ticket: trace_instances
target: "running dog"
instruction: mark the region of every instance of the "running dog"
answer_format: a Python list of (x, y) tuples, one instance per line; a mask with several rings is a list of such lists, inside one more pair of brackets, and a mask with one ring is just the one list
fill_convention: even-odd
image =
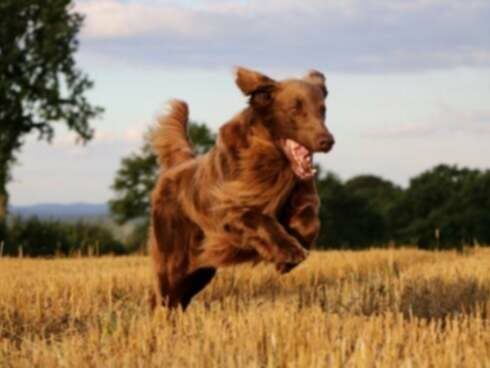
[(249, 99), (247, 107), (221, 127), (215, 146), (207, 154), (195, 156), (187, 135), (188, 107), (186, 102), (175, 100), (170, 103), (170, 111), (159, 119), (152, 137), (152, 146), (159, 160), (162, 170), (152, 195), (150, 246), (156, 278), (156, 288), (152, 304), (186, 308), (194, 295), (200, 291), (212, 280), (218, 267), (250, 261), (265, 261), (273, 263), (279, 272), (286, 273), (305, 259), (318, 234), (320, 223), (318, 217), (319, 200), (315, 186), (315, 172), (312, 162), (313, 153), (330, 151), (335, 142), (325, 123), (327, 90), (324, 75), (317, 71), (310, 71), (305, 78), (277, 81), (261, 73), (243, 68), (236, 68), (236, 85)]

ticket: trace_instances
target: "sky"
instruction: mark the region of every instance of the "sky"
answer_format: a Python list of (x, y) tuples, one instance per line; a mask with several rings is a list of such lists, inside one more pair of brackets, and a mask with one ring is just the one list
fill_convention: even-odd
[(53, 144), (38, 142), (35, 136), (28, 137), (18, 159), (9, 188), (13, 206), (38, 203), (105, 202), (114, 196), (110, 187), (122, 158), (138, 150), (144, 134), (170, 98), (181, 98), (189, 103), (192, 120), (207, 123), (214, 131), (247, 105), (245, 99), (234, 84), (233, 67), (239, 65), (256, 69), (278, 80), (302, 76), (314, 68), (325, 73), (329, 90), (327, 124), (337, 141), (332, 153), (315, 155), (315, 161), (344, 179), (360, 174), (372, 173), (406, 187), (410, 178), (440, 163), (486, 169), (490, 167), (490, 2), (485, 0), (233, 0), (77, 0), (73, 10), (85, 15), (85, 23), (80, 35), (80, 48), (76, 57), (79, 67), (95, 81), (95, 88), (89, 92), (90, 101), (107, 109), (102, 117), (93, 122), (96, 137), (86, 145), (76, 145), (74, 136), (59, 124)]

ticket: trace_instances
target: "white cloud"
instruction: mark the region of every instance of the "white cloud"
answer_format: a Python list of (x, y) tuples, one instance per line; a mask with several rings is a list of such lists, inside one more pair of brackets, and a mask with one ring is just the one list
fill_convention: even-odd
[(487, 1), (425, 0), (406, 1), (370, 0), (316, 0), (304, 1), (290, 0), (206, 1), (185, 6), (174, 2), (102, 0), (87, 0), (77, 2), (77, 9), (86, 15), (86, 25), (82, 33), (86, 52), (110, 55), (115, 59), (131, 60), (141, 63), (163, 63), (167, 65), (200, 67), (227, 66), (239, 63), (279, 67), (318, 64), (326, 65), (330, 70), (355, 71), (415, 70), (466, 65), (490, 65), (490, 5)]
[(97, 0), (82, 3), (77, 6), (77, 10), (86, 15), (86, 23), (82, 35), (89, 39), (104, 39), (136, 36), (149, 33), (170, 31), (178, 34), (185, 35), (194, 32), (193, 25), (195, 21), (195, 14), (185, 9), (174, 6), (153, 6), (142, 4), (124, 3), (114, 0)]
[[(160, 32), (171, 32), (179, 35), (195, 37), (216, 36), (220, 33), (226, 31), (221, 23), (231, 21), (235, 18), (241, 18), (253, 22), (259, 17), (279, 15), (289, 17), (316, 14), (320, 11), (328, 11), (330, 20), (347, 17), (354, 14), (359, 6), (352, 1), (312, 0), (308, 1), (284, 0), (249, 1), (245, 2), (235, 1), (205, 1), (199, 6), (192, 7), (166, 2), (123, 2), (119, 0), (89, 0), (77, 2), (76, 10), (87, 16), (86, 22), (82, 35), (89, 39), (101, 39), (130, 37), (145, 34), (157, 37)], [(232, 33), (237, 32), (233, 28)]]

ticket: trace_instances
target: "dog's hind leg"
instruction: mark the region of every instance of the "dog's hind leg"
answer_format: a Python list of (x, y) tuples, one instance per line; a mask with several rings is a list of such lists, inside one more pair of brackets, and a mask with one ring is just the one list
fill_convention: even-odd
[(171, 309), (177, 308), (180, 305), (184, 311), (187, 308), (193, 297), (203, 289), (212, 279), (216, 273), (216, 269), (211, 267), (207, 267), (203, 268), (200, 268), (189, 274), (173, 280), (172, 284), (170, 284), (166, 274), (157, 274), (157, 289), (151, 303), (153, 308), (159, 305), (165, 306)]
[(156, 287), (154, 300), (152, 300), (152, 304), (156, 307), (157, 306), (166, 306), (170, 308), (176, 308), (177, 304), (170, 285), (166, 272), (160, 272), (156, 274)]
[(181, 282), (176, 291), (178, 295), (179, 302), (183, 310), (185, 310), (194, 296), (202, 290), (203, 290), (205, 286), (209, 284), (215, 275), (216, 273), (216, 269), (211, 267), (207, 267), (203, 268), (200, 268), (187, 275)]
[(180, 302), (180, 298), (179, 287), (187, 273), (188, 267), (188, 249), (186, 245), (188, 242), (188, 231), (184, 231), (189, 225), (179, 210), (179, 206), (173, 199), (173, 191), (174, 187), (172, 182), (161, 184), (162, 189), (153, 193), (152, 222), (150, 232), (150, 247), (156, 279), (154, 305), (158, 305), (165, 306), (171, 309), (176, 308)]

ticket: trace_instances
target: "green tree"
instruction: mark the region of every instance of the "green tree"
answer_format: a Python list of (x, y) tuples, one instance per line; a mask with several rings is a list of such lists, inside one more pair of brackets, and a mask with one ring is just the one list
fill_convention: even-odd
[(351, 178), (345, 182), (346, 189), (355, 194), (367, 200), (371, 206), (377, 209), (384, 214), (388, 213), (393, 203), (399, 198), (402, 193), (402, 189), (390, 181), (373, 175), (360, 175)]
[[(400, 200), (394, 208), (392, 215), (396, 222), (397, 238), (403, 242), (410, 243), (415, 243), (424, 248), (445, 247), (453, 247), (477, 239), (484, 242), (488, 237), (488, 233), (485, 229), (490, 220), (490, 208), (489, 204), (490, 188), (489, 174), (456, 166), (440, 165), (421, 174), (410, 181), (410, 185)], [(439, 236), (435, 236), (438, 231)]]
[(359, 175), (350, 179), (345, 182), (346, 189), (352, 194), (364, 199), (368, 204), (371, 210), (377, 214), (382, 220), (382, 236), (376, 242), (386, 242), (394, 239), (394, 230), (391, 215), (394, 206), (402, 196), (403, 190), (392, 182), (373, 175)]
[(384, 228), (383, 219), (380, 213), (374, 210), (367, 200), (363, 197), (349, 190), (338, 177), (331, 173), (319, 176), (317, 183), (318, 190), (321, 202), (320, 209), (321, 230), (317, 243), (320, 247), (329, 248), (349, 248), (358, 249), (382, 242)]
[(144, 143), (139, 152), (131, 154), (121, 160), (121, 164), (116, 174), (111, 188), (115, 193), (115, 198), (109, 201), (109, 206), (111, 214), (118, 224), (123, 224), (129, 221), (146, 217), (148, 215), (150, 206), (150, 195), (158, 176), (158, 164), (156, 156), (153, 153), (149, 142), (146, 137)]
[(8, 201), (7, 184), (10, 178), (11, 168), (15, 160), (15, 155), (22, 145), (26, 134), (37, 132), (39, 139), (51, 141), (54, 135), (54, 123), (64, 123), (68, 128), (76, 133), (80, 141), (85, 142), (91, 139), (93, 135), (89, 122), (102, 112), (101, 108), (90, 104), (85, 94), (93, 85), (89, 78), (77, 67), (74, 57), (79, 45), (77, 37), (84, 18), (73, 10), (73, 2), (69, 0), (53, 0), (49, 1), (29, 0), (1, 0), (0, 5), (0, 173), (0, 222), (5, 218)]
[[(490, 169), (471, 176), (466, 182), (462, 190), (459, 198), (454, 198), (448, 206), (452, 213), (460, 215), (465, 219), (462, 223), (463, 233), (463, 238), (466, 243), (471, 243), (490, 244)], [(461, 212), (456, 205), (459, 204), (464, 208)]]
[[(150, 132), (145, 137), (143, 145), (139, 152), (130, 155), (122, 159), (120, 168), (117, 172), (112, 185), (112, 189), (115, 193), (115, 198), (109, 201), (110, 212), (117, 223), (122, 224), (132, 221), (138, 222), (130, 241), (133, 242), (141, 242), (146, 235), (150, 206), (150, 196), (157, 179), (159, 171), (159, 166), (155, 155), (153, 153), (149, 141)], [(189, 137), (192, 143), (193, 148), (196, 154), (202, 154), (208, 151), (214, 144), (215, 140), (215, 136), (205, 124), (194, 123), (192, 121), (189, 125)]]

